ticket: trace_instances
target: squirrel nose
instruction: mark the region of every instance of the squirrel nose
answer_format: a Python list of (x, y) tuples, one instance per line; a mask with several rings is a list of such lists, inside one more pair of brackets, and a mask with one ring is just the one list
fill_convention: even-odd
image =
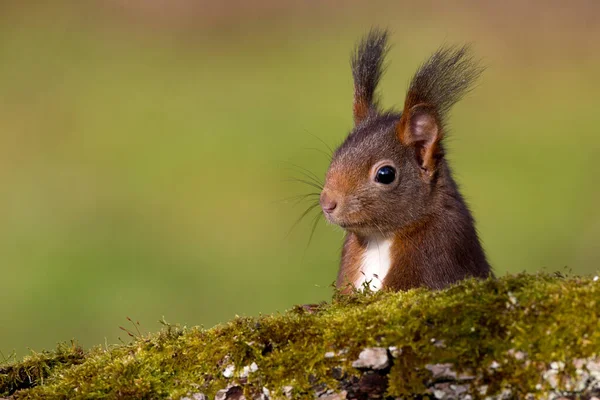
[(326, 192), (325, 191), (321, 193), (320, 200), (320, 204), (324, 212), (329, 213), (333, 212), (336, 208), (337, 206), (337, 202), (335, 198)]

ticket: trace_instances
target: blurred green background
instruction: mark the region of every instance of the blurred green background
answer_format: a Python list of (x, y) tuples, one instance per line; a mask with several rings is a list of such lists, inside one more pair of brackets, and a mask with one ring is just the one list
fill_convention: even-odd
[(471, 42), (488, 68), (478, 88), (454, 109), (449, 153), (459, 182), (475, 214), (484, 244), (497, 273), (565, 269), (581, 274), (595, 273), (600, 266), (600, 189), (598, 183), (600, 147), (600, 5), (595, 2), (418, 2), (285, 2), (270, 0), (247, 2), (109, 0), (53, 3), (4, 1), (0, 6), (0, 350), (5, 355), (54, 347), (57, 342), (75, 338), (87, 347), (128, 338), (119, 328), (128, 316), (139, 321), (144, 332), (158, 330), (158, 319), (190, 325), (211, 326), (235, 316), (277, 312), (298, 304), (330, 299), (343, 232), (321, 222), (309, 247), (310, 217), (286, 235), (306, 205), (281, 200), (310, 190), (287, 179), (300, 175), (290, 164), (302, 166), (323, 177), (327, 164), (320, 139), (335, 147), (352, 127), (351, 108), (352, 83), (348, 62), (353, 43), (373, 25), (391, 28), (393, 45), (382, 89), (384, 106), (401, 106), (408, 81), (418, 64), (442, 43)]

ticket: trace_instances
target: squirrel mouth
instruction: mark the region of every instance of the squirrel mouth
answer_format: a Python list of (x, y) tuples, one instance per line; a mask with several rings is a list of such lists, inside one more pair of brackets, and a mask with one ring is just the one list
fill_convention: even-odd
[(365, 225), (359, 222), (353, 222), (347, 221), (342, 218), (341, 219), (339, 215), (333, 215), (332, 213), (324, 212), (323, 213), (324, 215), (326, 220), (330, 223), (338, 226), (344, 229), (348, 229), (357, 228), (363, 225)]
[(330, 221), (341, 228), (349, 232), (360, 234), (371, 234), (373, 233), (378, 234), (382, 234), (386, 231), (381, 229), (383, 228), (376, 225), (374, 226), (367, 222), (353, 222), (339, 221), (333, 222), (335, 221)]
[(340, 227), (344, 228), (350, 224), (345, 223), (345, 221), (344, 221), (339, 218), (334, 216), (330, 213), (326, 212), (323, 212), (323, 214), (325, 218), (329, 223), (340, 226)]
[(365, 226), (365, 224), (358, 222), (353, 222), (339, 221), (335, 222), (331, 222), (346, 230), (354, 230), (362, 228), (366, 227)]
[(362, 231), (369, 228), (369, 224), (363, 221), (349, 221), (345, 219), (338, 215), (334, 215), (331, 213), (323, 212), (326, 221), (334, 225), (336, 225), (345, 230), (350, 231)]

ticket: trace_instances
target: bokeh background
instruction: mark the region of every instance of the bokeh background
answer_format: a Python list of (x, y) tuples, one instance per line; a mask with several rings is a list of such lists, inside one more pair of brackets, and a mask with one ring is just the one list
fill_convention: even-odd
[(338, 145), (352, 126), (351, 109), (352, 83), (348, 62), (353, 43), (372, 26), (388, 27), (393, 32), (389, 66), (381, 88), (384, 106), (401, 106), (409, 78), (418, 64), (442, 43), (471, 42), (488, 68), (478, 88), (453, 110), (449, 155), (464, 193), (474, 212), (485, 247), (498, 274), (545, 270), (592, 274), (600, 267), (600, 165), (600, 3), (593, 1), (422, 1), (258, 1), (108, 0), (73, 2), (1, 1), (0, 5), (0, 350), (5, 357), (54, 347), (57, 342), (75, 338), (86, 347), (128, 339), (118, 326), (129, 326), (126, 317), (139, 321), (143, 332), (156, 331), (163, 315), (168, 322), (209, 327), (237, 315), (258, 315), (331, 298), (343, 232), (321, 222), (308, 246), (312, 214), (288, 234), (307, 204), (283, 200), (312, 190), (288, 179), (301, 176), (296, 165), (323, 176), (327, 166), (326, 147)]

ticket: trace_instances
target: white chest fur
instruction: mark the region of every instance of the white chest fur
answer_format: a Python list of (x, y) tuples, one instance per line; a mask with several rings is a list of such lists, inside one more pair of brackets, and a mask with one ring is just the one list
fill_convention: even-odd
[(364, 254), (359, 278), (354, 282), (354, 286), (360, 289), (365, 282), (370, 282), (369, 286), (372, 290), (376, 291), (382, 288), (382, 284), (389, 270), (391, 263), (390, 247), (392, 243), (391, 239), (380, 237), (373, 237), (368, 240), (368, 244)]

